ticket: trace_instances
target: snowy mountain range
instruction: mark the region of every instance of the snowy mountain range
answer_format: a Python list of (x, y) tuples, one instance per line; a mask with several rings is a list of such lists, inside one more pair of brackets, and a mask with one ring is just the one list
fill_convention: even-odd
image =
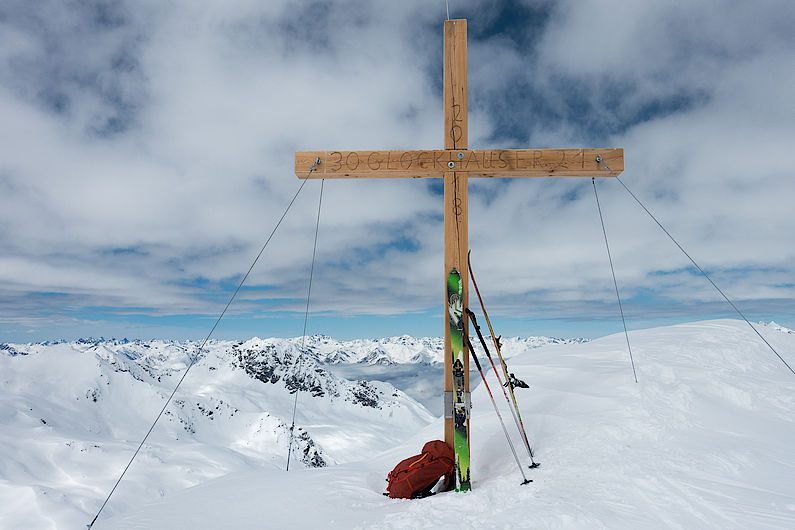
[[(438, 390), (441, 340), (404, 337), (343, 342), (320, 336), (306, 338), (306, 355), (299, 356), (300, 339), (259, 339), (213, 342), (199, 355), (196, 343), (167, 341), (88, 340), (32, 344), (0, 344), (0, 528), (81, 528), (90, 521), (188, 364), (195, 358), (194, 366), (97, 523), (96, 528), (258, 528), (267, 527), (406, 528), (440, 526), (457, 519), (461, 528), (505, 527), (580, 528), (795, 528), (795, 379), (742, 321), (711, 321), (630, 333), (640, 383), (634, 383), (622, 334), (597, 340), (505, 339), (511, 370), (532, 386), (516, 395), (541, 468), (529, 472), (535, 483), (518, 487), (519, 475), (478, 374), (474, 372), (472, 429), (473, 491), (465, 496), (445, 494), (420, 501), (392, 501), (381, 496), (387, 471), (401, 458), (417, 453), (424, 441), (442, 437), (442, 420), (413, 398), (379, 377), (395, 370)], [(795, 332), (771, 322), (757, 327), (784, 358), (795, 364)], [(296, 400), (296, 432), (290, 473), (284, 473), (292, 412)], [(493, 374), (486, 374), (496, 398), (502, 398)], [(337, 375), (348, 368), (358, 373), (356, 381)], [(510, 423), (510, 413), (501, 401), (502, 416)]]
[[(307, 337), (254, 339), (262, 346), (268, 346), (280, 351), (299, 351), (303, 345), (304, 354), (320, 364), (360, 363), (374, 365), (414, 364), (418, 363), (431, 364), (443, 362), (444, 340), (438, 337), (417, 338), (406, 335), (395, 337), (341, 341), (325, 335), (312, 335)], [(193, 341), (141, 340), (90, 338), (72, 342), (73, 346), (82, 351), (92, 347), (101, 347), (134, 360), (147, 359), (144, 364), (158, 359), (158, 351), (161, 363), (163, 355), (169, 356), (177, 352), (195, 352), (201, 344)], [(587, 343), (588, 339), (532, 336), (502, 338), (503, 354), (508, 358), (514, 353), (553, 344)], [(12, 355), (23, 354), (39, 350), (43, 347), (63, 344), (68, 341), (47, 341), (39, 343), (17, 344), (0, 343), (0, 351)], [(229, 344), (224, 341), (210, 341), (208, 347), (213, 348)]]
[[(300, 356), (296, 340), (253, 339), (245, 342), (215, 341), (199, 355), (196, 343), (91, 339), (68, 342), (0, 345), (0, 425), (0, 479), (4, 490), (9, 488), (16, 493), (36, 491), (45, 505), (54, 496), (73, 509), (96, 500), (94, 481), (105, 483), (122, 469), (189, 363), (198, 355), (190, 373), (136, 463), (138, 473), (163, 475), (157, 486), (158, 495), (220, 475), (240, 466), (285, 468), (293, 406), (298, 392), (295, 438), (292, 449), (293, 466), (322, 467), (360, 458), (362, 451), (381, 451), (393, 446), (434, 419), (423, 406), (388, 383), (377, 381), (348, 381), (329, 372), (310, 355)], [(191, 457), (163, 458), (175, 450)], [(307, 344), (324, 344), (325, 339), (314, 338)], [(130, 499), (141, 492), (132, 490)], [(124, 492), (118, 502), (124, 506)], [(330, 427), (328, 416), (336, 419)]]

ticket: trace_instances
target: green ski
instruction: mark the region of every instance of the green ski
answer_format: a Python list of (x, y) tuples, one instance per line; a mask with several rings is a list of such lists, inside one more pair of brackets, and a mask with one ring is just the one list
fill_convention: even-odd
[(452, 269), (448, 276), (447, 285), (447, 308), (449, 321), (452, 356), (452, 365), (453, 383), (454, 445), (457, 481), (456, 486), (456, 491), (467, 491), (471, 490), (470, 475), (470, 466), (468, 432), (468, 412), (465, 393), (464, 360), (464, 330), (463, 307), (463, 293), (462, 280), (460, 274), (456, 269)]

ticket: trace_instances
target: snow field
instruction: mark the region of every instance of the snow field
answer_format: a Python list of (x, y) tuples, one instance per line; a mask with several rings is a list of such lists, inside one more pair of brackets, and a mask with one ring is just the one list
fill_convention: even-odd
[[(107, 520), (105, 528), (144, 528), (153, 524), (171, 526), (188, 520), (193, 528), (237, 527), (344, 528), (739, 528), (795, 528), (795, 379), (742, 322), (725, 320), (690, 324), (630, 333), (640, 383), (634, 384), (623, 335), (610, 336), (587, 344), (555, 345), (514, 356), (509, 368), (533, 387), (530, 391), (517, 391), (524, 421), (542, 467), (527, 473), (535, 482), (520, 487), (521, 478), (482, 384), (473, 392), (472, 443), (473, 491), (465, 494), (447, 493), (416, 501), (391, 500), (382, 496), (385, 475), (400, 459), (418, 452), (423, 442), (441, 436), (441, 418), (400, 445), (364, 461), (319, 470), (234, 474), (181, 492), (159, 502)], [(795, 358), (795, 335), (767, 327), (762, 332), (779, 352)], [(510, 432), (516, 431), (492, 373), (488, 378)], [(523, 463), (529, 463), (517, 436), (513, 439)]]
[[(542, 468), (524, 471), (535, 482), (520, 487), (521, 477), (477, 372), (472, 374), (473, 408), (471, 437), (473, 492), (440, 494), (423, 500), (392, 500), (383, 496), (386, 474), (403, 458), (418, 453), (424, 442), (442, 437), (442, 418), (431, 418), (418, 403), (380, 382), (382, 408), (369, 410), (344, 400), (348, 390), (366, 390), (315, 372), (317, 366), (307, 366), (305, 379), (341, 395), (336, 401), (299, 394), (299, 424), (333, 466), (311, 469), (291, 465), (291, 472), (283, 472), (286, 416), (294, 397), (278, 384), (262, 384), (240, 369), (229, 369), (219, 349), (198, 362), (178, 396), (183, 402), (151, 438), (94, 528), (546, 528), (739, 528), (795, 529), (795, 378), (742, 321), (720, 320), (630, 332), (639, 383), (634, 383), (623, 334), (584, 343), (555, 344), (510, 353), (509, 368), (532, 389), (516, 391), (524, 423)], [(79, 528), (89, 522), (151, 418), (149, 409), (162, 403), (164, 389), (173, 387), (175, 375), (162, 375), (186, 358), (161, 350), (132, 364), (148, 367), (132, 378), (123, 357), (114, 365), (71, 351), (69, 345), (52, 345), (26, 356), (0, 356), (0, 423), (0, 528)], [(795, 362), (795, 333), (773, 324), (759, 327), (765, 337), (791, 365)], [(486, 375), (523, 465), (530, 463), (494, 374)], [(439, 375), (417, 364), (417, 377)], [(57, 358), (44, 355), (44, 349), (59, 348)], [(386, 406), (393, 392), (399, 405)], [(101, 390), (94, 403), (91, 390)]]
[[(13, 345), (22, 354), (0, 355), (0, 422), (0, 507), (0, 528), (79, 528), (88, 523), (121, 473), (189, 361), (185, 349), (175, 344), (148, 343), (132, 345), (64, 343), (52, 345)], [(315, 457), (328, 465), (360, 458), (363, 447), (379, 451), (392, 446), (433, 419), (422, 406), (387, 383), (355, 384), (323, 372), (311, 359), (294, 366), (290, 362), (278, 366), (280, 378), (276, 383), (262, 382), (235, 364), (238, 358), (230, 353), (231, 343), (218, 343), (196, 364), (102, 514), (110, 516), (235, 471), (251, 469), (285, 469), (293, 397), (284, 386), (286, 376), (301, 385), (309, 382), (327, 393), (322, 399), (300, 391), (292, 467), (299, 468)], [(350, 396), (359, 396), (363, 402), (353, 402)], [(275, 359), (266, 355), (261, 358), (269, 362)]]

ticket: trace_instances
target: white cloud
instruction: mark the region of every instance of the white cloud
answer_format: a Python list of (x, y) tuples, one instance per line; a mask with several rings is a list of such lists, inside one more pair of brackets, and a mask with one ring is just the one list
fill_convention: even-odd
[[(112, 13), (62, 9), (53, 1), (47, 18), (32, 15), (28, 7), (6, 8), (0, 45), (0, 242), (4, 265), (0, 292), (22, 294), (47, 291), (68, 293), (80, 304), (149, 307), (154, 314), (216, 311), (196, 282), (235, 282), (245, 270), (301, 182), (293, 175), (293, 150), (320, 148), (431, 148), (441, 145), (440, 69), (442, 4), (436, 13), (423, 2), (239, 3), (128, 3)], [(533, 3), (534, 8), (550, 6), (550, 17), (531, 50), (514, 45), (506, 35), (470, 41), (470, 137), (472, 145), (524, 141), (528, 136), (535, 146), (578, 146), (591, 141), (625, 147), (625, 180), (705, 267), (730, 283), (725, 289), (740, 299), (793, 298), (793, 150), (795, 111), (791, 97), (795, 40), (782, 22), (793, 9), (786, 1), (762, 6), (726, 2), (719, 10), (699, 3)], [(590, 180), (471, 181), (470, 242), (482, 284), (501, 309), (574, 304), (610, 304), (613, 293)], [(437, 306), (441, 297), (441, 199), (424, 181), (328, 181), (325, 187), (313, 307), (347, 314), (411, 312)], [(688, 264), (615, 182), (600, 182), (600, 192), (622, 292), (629, 296), (649, 290), (687, 302), (715, 300), (707, 285), (683, 270)], [(259, 295), (280, 298), (279, 307), (301, 310), (309, 267), (319, 182), (309, 182), (249, 282), (273, 290), (246, 292), (244, 308)], [(489, 9), (485, 2), (458, 5), (453, 16)], [(507, 122), (524, 124), (527, 134), (501, 129)], [(499, 99), (520, 85), (519, 98)], [(414, 251), (404, 251), (396, 242), (409, 240)], [(30, 309), (31, 319), (43, 309), (38, 304)], [(488, 22), (474, 17), (470, 27)]]

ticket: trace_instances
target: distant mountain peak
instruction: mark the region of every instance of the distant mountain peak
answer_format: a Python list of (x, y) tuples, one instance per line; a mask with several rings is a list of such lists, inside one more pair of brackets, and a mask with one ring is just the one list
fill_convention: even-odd
[(773, 321), (768, 322), (770, 323), (763, 322), (759, 322), (760, 325), (785, 333), (795, 335), (795, 331), (786, 327), (780, 325)]

